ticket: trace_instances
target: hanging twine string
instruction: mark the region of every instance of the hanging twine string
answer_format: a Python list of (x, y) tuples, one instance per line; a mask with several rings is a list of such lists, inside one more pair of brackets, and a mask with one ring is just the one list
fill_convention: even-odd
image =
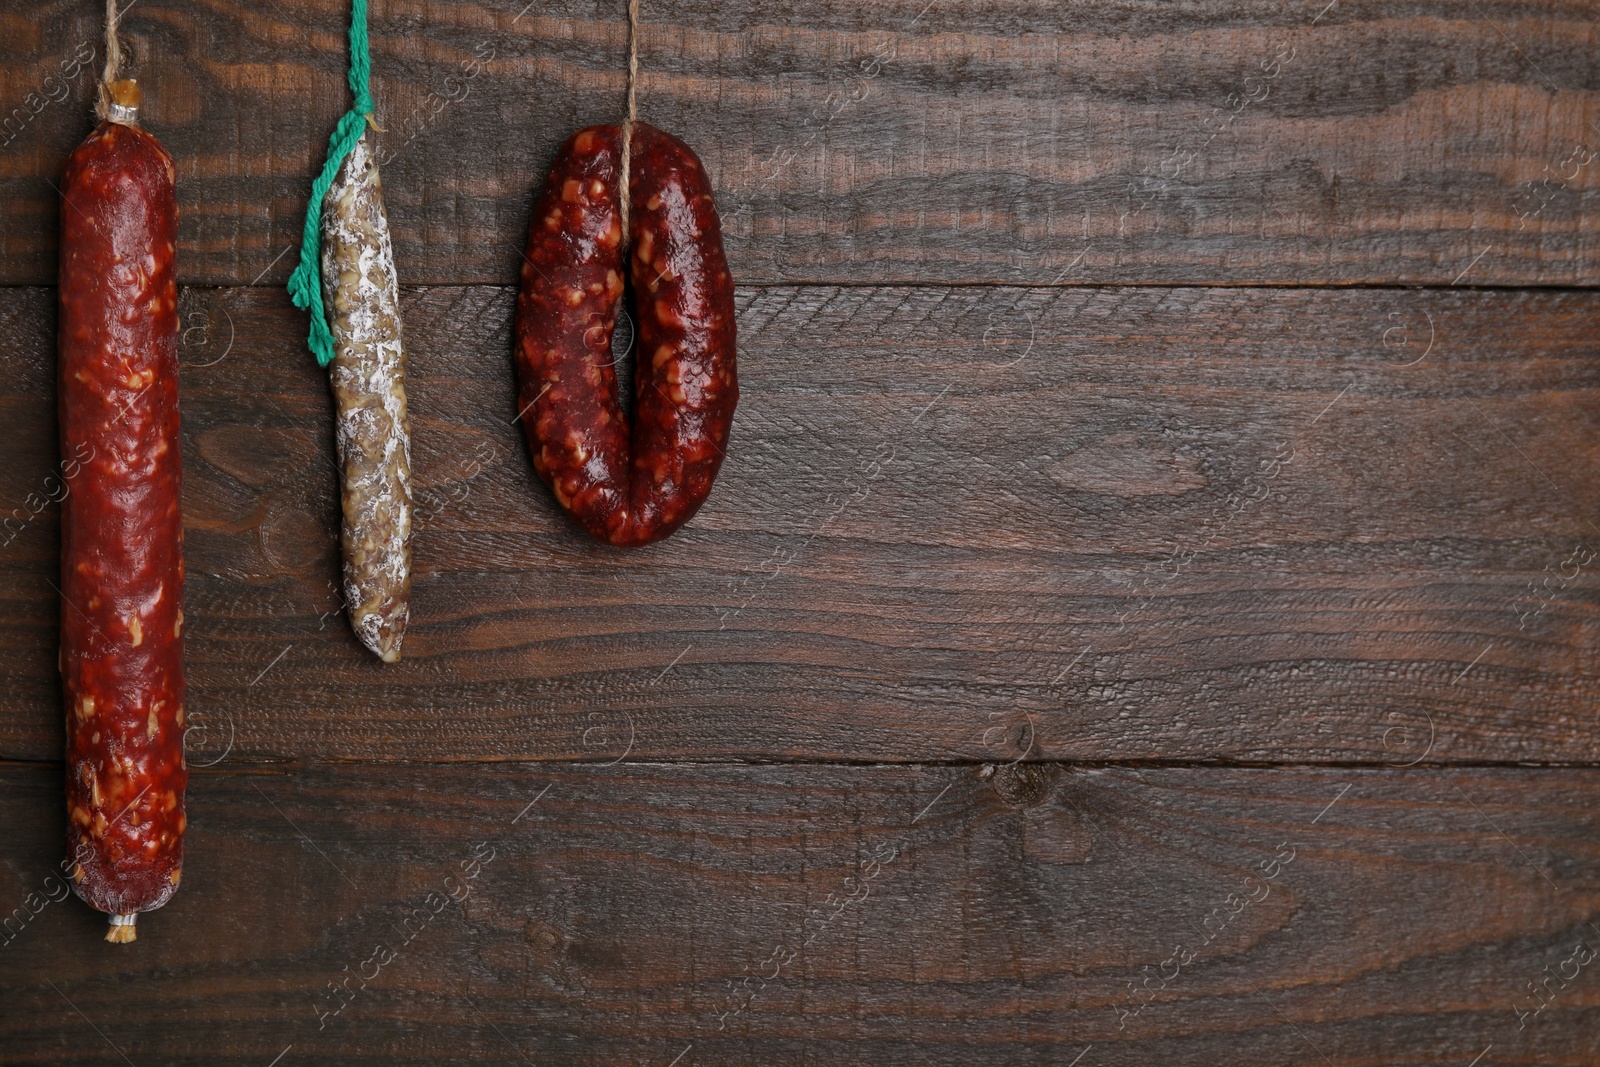
[(373, 112), (373, 101), (369, 91), (370, 61), (367, 27), (367, 0), (353, 0), (349, 36), (350, 59), (348, 80), (354, 99), (352, 106), (340, 119), (330, 139), (325, 165), (312, 186), (306, 214), (300, 261), (286, 285), (294, 305), (310, 312), (309, 348), (323, 367), (334, 359), (334, 346), (323, 303), (320, 269), (321, 225), (323, 201), (343, 162), (361, 136)]
[(100, 120), (126, 124), (136, 124), (137, 109), (140, 102), (140, 92), (135, 81), (120, 79), (122, 59), (117, 33), (117, 26), (121, 16), (118, 11), (116, 0), (107, 0), (105, 30), (106, 61), (97, 94), (95, 113)]
[(118, 80), (121, 64), (121, 56), (117, 33), (118, 14), (116, 0), (107, 0), (105, 32), (106, 60), (98, 92), (97, 115), (102, 121), (109, 120), (112, 100), (110, 88), (112, 83)]
[(626, 85), (627, 114), (622, 126), (622, 147), (620, 169), (620, 204), (621, 226), (624, 245), (629, 239), (631, 142), (633, 127), (637, 120), (636, 87), (638, 71), (638, 48), (639, 0), (628, 0), (628, 65)]

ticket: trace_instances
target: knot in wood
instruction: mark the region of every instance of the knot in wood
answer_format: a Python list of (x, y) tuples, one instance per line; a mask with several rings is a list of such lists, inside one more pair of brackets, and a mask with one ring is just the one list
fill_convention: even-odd
[(991, 786), (1003, 802), (1012, 807), (1027, 808), (1043, 803), (1051, 794), (1052, 780), (1046, 770), (1036, 764), (1021, 763), (1003, 765), (996, 768), (991, 778)]

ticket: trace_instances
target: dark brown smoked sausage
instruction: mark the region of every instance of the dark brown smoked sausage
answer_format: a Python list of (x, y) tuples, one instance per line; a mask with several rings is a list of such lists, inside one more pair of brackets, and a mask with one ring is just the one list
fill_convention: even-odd
[[(706, 498), (721, 464), (738, 395), (733, 294), (709, 181), (698, 159), (683, 142), (644, 123), (634, 123), (630, 166), (629, 242), (624, 246), (619, 190), (621, 127), (612, 124), (579, 130), (563, 145), (535, 208), (521, 281), (515, 331), (519, 408), (537, 471), (563, 507), (597, 538), (622, 546), (641, 545), (666, 537), (694, 515)], [(631, 284), (636, 324), (635, 401), (631, 428), (620, 402), (610, 344), (626, 276)]]
[(164, 905), (180, 882), (185, 812), (182, 537), (175, 248), (177, 216), (172, 159), (156, 139), (132, 122), (136, 91), (129, 82), (112, 87), (119, 107), (70, 155), (62, 188), (58, 392), (62, 455), (76, 463), (62, 510), (61, 657), (67, 718), (68, 845), (75, 891), (87, 903), (111, 917), (107, 941), (133, 941), (135, 915)]

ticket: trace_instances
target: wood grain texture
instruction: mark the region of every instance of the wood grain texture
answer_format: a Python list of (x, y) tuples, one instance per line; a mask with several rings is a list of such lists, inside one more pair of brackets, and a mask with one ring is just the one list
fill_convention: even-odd
[(59, 768), (12, 767), (0, 772), (0, 822), (11, 828), (0, 905), (24, 908), (0, 946), (0, 1042), (7, 1064), (248, 1064), (511, 1063), (666, 1066), (733, 1064), (1040, 1065), (1464, 1065), (1492, 1045), (1478, 1066), (1592, 1064), (1600, 994), (1594, 963), (1552, 986), (1540, 1014), (1526, 987), (1560, 971), (1580, 942), (1600, 947), (1600, 777), (1595, 770), (1073, 769), (1037, 764), (1018, 767), (577, 766), (351, 767), (197, 773), (193, 782), (185, 884), (167, 908), (142, 918), (138, 944), (115, 951), (97, 940), (102, 921), (75, 900), (46, 904), (61, 846)]
[[(813, 0), (782, 5), (664, 0), (643, 7), (641, 115), (700, 151), (719, 195), (735, 278), (745, 283), (1266, 283), (1595, 284), (1600, 175), (1600, 32), (1592, 4), (1575, 0), (1439, 0), (1435, 2), (1223, 0), (1183, 4), (1006, 0)], [(532, 197), (561, 139), (578, 126), (617, 119), (622, 107), (625, 32), (622, 1), (402, 0), (374, 5), (374, 96), (389, 138), (384, 180), (402, 282), (514, 284)], [(146, 85), (147, 120), (179, 161), (182, 280), (202, 284), (282, 283), (293, 266), (309, 184), (346, 97), (343, 0), (140, 0), (122, 23), (133, 71)], [(0, 283), (44, 283), (54, 279), (55, 183), (67, 152), (87, 131), (95, 64), (72, 61), (101, 40), (96, 5), (48, 0), (0, 12)]]
[(344, 106), (346, 0), (140, 0), (124, 9), (121, 42), (180, 175), (190, 815), (184, 887), (123, 952), (55, 877), (63, 847), (57, 506), (54, 291), (57, 234), (61, 164), (85, 133), (101, 41), (99, 3), (41, 0), (0, 14), (0, 776), (0, 1064), (563, 1064), (694, 1065), (1590, 1065), (1600, 1058), (1600, 455), (1600, 23), (1589, 0), (1101, 0), (645, 1), (640, 116), (692, 144), (716, 186), (738, 298), (742, 400), (722, 476), (696, 520), (668, 542), (629, 552), (594, 543), (536, 482), (516, 420), (508, 324), (533, 193), (569, 131), (622, 113), (624, 0), (382, 0), (372, 6), (374, 82), (410, 360), (417, 518), (412, 627), (398, 668), (365, 655), (341, 615), (331, 398), (281, 286), (294, 264), (309, 183)]
[[(724, 473), (699, 517), (670, 541), (638, 550), (609, 549), (572, 526), (534, 478), (517, 426), (509, 363), (510, 290), (456, 287), (405, 291), (418, 495), (413, 614), (405, 662), (386, 668), (365, 657), (339, 614), (330, 402), (325, 379), (302, 348), (303, 319), (276, 290), (187, 290), (183, 296), (190, 715), (208, 724), (203, 758), (333, 760), (690, 758), (1355, 760), (1377, 762), (1597, 759), (1594, 707), (1600, 689), (1599, 517), (1600, 293), (1251, 289), (765, 288), (738, 292), (742, 398)], [(1, 549), (0, 755), (47, 760), (62, 750), (56, 676), (55, 508), (41, 494), (53, 469), (51, 294), (14, 289), (0, 295), (0, 408), (15, 446), (0, 474), (0, 502), (27, 517), (29, 493), (41, 506)]]

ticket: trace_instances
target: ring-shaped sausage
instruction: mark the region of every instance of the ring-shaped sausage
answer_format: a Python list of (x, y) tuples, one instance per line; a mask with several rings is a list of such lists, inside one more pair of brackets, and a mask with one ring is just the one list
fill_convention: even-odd
[[(629, 240), (624, 244), (620, 197), (621, 127), (593, 126), (573, 134), (561, 150), (535, 207), (521, 279), (515, 329), (515, 358), (519, 373), (519, 408), (537, 472), (562, 506), (596, 537), (615, 545), (641, 545), (666, 537), (694, 515), (707, 496), (722, 462), (738, 396), (733, 293), (709, 182), (700, 161), (683, 142), (646, 124), (634, 123), (630, 158)], [(635, 327), (635, 398), (631, 424), (621, 404), (610, 345), (624, 288), (631, 292)]]

